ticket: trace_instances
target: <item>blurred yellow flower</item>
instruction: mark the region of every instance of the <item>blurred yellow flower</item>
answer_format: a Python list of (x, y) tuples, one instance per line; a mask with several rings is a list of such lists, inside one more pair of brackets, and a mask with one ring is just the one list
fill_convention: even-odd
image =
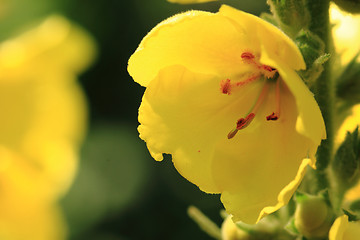
[(210, 2), (217, 1), (219, 0), (168, 0), (169, 2), (183, 4), (188, 4), (201, 3)]
[(345, 139), (347, 132), (353, 132), (358, 125), (360, 125), (360, 104), (358, 104), (351, 107), (350, 112), (347, 116), (343, 121), (339, 128), (338, 127), (336, 138), (336, 145), (338, 145), (339, 146)]
[(334, 44), (336, 52), (340, 55), (341, 64), (346, 65), (360, 50), (360, 42), (357, 40), (360, 39), (360, 14), (351, 14), (341, 10), (334, 4), (331, 4), (330, 10), (330, 14), (331, 22), (334, 25), (332, 29), (333, 36), (334, 40)]
[(329, 240), (358, 240), (360, 235), (360, 221), (353, 222), (349, 222), (348, 220), (348, 216), (344, 215), (339, 217), (338, 217), (333, 224), (330, 230), (329, 235)]
[(77, 152), (83, 137), (86, 126), (86, 103), (82, 90), (76, 82), (76, 76), (88, 66), (94, 57), (95, 52), (94, 43), (87, 33), (60, 16), (51, 16), (36, 28), (30, 30), (18, 37), (0, 43), (0, 107), (2, 114), (0, 122), (0, 239), (9, 240), (32, 239), (36, 240), (65, 239), (66, 229), (56, 202), (68, 189), (73, 179), (77, 166)]
[[(335, 140), (336, 145), (339, 146), (345, 139), (347, 132), (353, 132), (356, 128), (356, 127), (360, 125), (360, 104), (356, 104), (358, 105), (354, 105), (350, 110), (350, 113), (344, 120), (337, 131), (337, 134)], [(345, 199), (348, 201), (352, 201), (358, 199), (360, 199), (360, 181), (359, 183), (350, 189), (346, 192)]]
[(140, 137), (145, 141), (152, 156), (160, 162), (163, 158), (162, 153), (171, 153), (175, 167), (183, 176), (207, 193), (222, 193), (221, 199), (227, 211), (234, 216), (234, 220), (253, 223), (286, 204), (302, 179), (307, 164), (315, 165), (314, 155), (321, 139), (325, 137), (325, 128), (319, 108), (311, 93), (294, 70), (305, 68), (305, 63), (297, 47), (287, 36), (274, 26), (254, 16), (224, 5), (217, 13), (191, 11), (180, 14), (162, 22), (147, 35), (129, 61), (128, 71), (134, 80), (146, 88), (139, 111), (139, 127)]

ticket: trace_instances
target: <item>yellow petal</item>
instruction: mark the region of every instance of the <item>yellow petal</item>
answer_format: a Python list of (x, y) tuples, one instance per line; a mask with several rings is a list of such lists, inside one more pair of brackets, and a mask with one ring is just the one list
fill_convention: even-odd
[(346, 227), (347, 229), (348, 223), (348, 216), (344, 215), (339, 217), (338, 217), (333, 224), (329, 232), (329, 240), (345, 240), (343, 237)]
[(285, 64), (284, 67), (278, 65), (278, 70), (292, 93), (293, 93), (296, 100), (296, 104), (298, 109), (298, 115), (296, 123), (296, 128), (297, 132), (307, 137), (313, 141), (313, 145), (314, 147), (309, 150), (309, 157), (314, 158), (317, 148), (321, 140), (326, 138), (326, 133), (325, 124), (320, 110), (318, 105), (313, 96), (313, 95), (300, 78), (295, 72), (288, 68)]
[(298, 110), (298, 115), (296, 123), (296, 128), (297, 132), (309, 138), (313, 141), (313, 146), (308, 152), (309, 157), (315, 161), (314, 157), (318, 146), (320, 144), (321, 140), (326, 138), (326, 133), (325, 124), (321, 112), (317, 103), (312, 93), (301, 79), (294, 70), (290, 69), (286, 64), (282, 62), (278, 62), (271, 58), (271, 57), (265, 49), (262, 53), (262, 58), (266, 63), (275, 68), (279, 71), (280, 75), (294, 96)]
[[(246, 13), (233, 8), (223, 4), (219, 11), (220, 14), (229, 18), (233, 21), (246, 32), (251, 33), (254, 41), (259, 42), (261, 47), (261, 51), (266, 51), (268, 56), (274, 61), (279, 62), (285, 63), (290, 68), (296, 70), (305, 69), (306, 67), (305, 63), (300, 51), (292, 40), (279, 29), (267, 22), (251, 14)], [(262, 54), (260, 62), (267, 65), (272, 65), (264, 59)]]
[[(162, 160), (162, 153), (172, 153), (174, 165), (183, 176), (200, 187), (205, 192), (219, 192), (219, 188), (214, 184), (212, 174), (212, 160), (216, 144), (219, 139), (229, 141), (226, 136), (234, 126), (240, 115), (246, 113), (257, 96), (256, 92), (262, 85), (257, 83), (245, 92), (241, 90), (231, 95), (221, 94), (219, 80), (216, 76), (193, 73), (181, 66), (173, 66), (162, 69), (157, 76), (146, 89), (139, 111), (139, 127), (140, 137), (145, 140), (152, 156), (157, 160)], [(249, 99), (248, 103), (241, 103), (242, 98)]]
[[(248, 127), (247, 131), (239, 132), (237, 137), (228, 141), (224, 141), (220, 142), (216, 149), (213, 164), (213, 174), (217, 182), (222, 188), (222, 195), (221, 199), (227, 211), (234, 216), (234, 221), (242, 221), (248, 223), (254, 223), (267, 214), (277, 210), (282, 206), (285, 205), (301, 181), (304, 174), (305, 165), (311, 161), (302, 164), (302, 160), (307, 156), (309, 150), (314, 146), (310, 139), (298, 133), (295, 128), (297, 117), (297, 109), (294, 98), (289, 90), (283, 89), (281, 96), (281, 107), (282, 111), (278, 120), (274, 122), (270, 122), (265, 120), (266, 113), (270, 113), (275, 103), (270, 101), (264, 107), (263, 113), (258, 114), (258, 125), (252, 124)], [(270, 94), (269, 99), (275, 99)], [(295, 183), (289, 185), (290, 181)], [(294, 180), (295, 175), (299, 176)]]
[(219, 1), (217, 0), (168, 0), (169, 2), (183, 4), (187, 4), (202, 3), (215, 1)]
[(165, 67), (173, 65), (181, 65), (194, 72), (223, 76), (229, 76), (242, 73), (247, 66), (242, 63), (241, 54), (250, 48), (256, 50), (254, 43), (254, 39), (249, 38), (242, 26), (238, 26), (230, 19), (218, 13), (216, 14), (198, 11), (191, 11), (176, 15), (164, 21), (154, 28), (142, 41), (136, 51), (129, 60), (128, 71), (135, 81), (146, 87), (152, 79), (155, 78), (159, 70)]
[(353, 222), (349, 222), (348, 220), (348, 216), (344, 215), (339, 217), (338, 217), (333, 224), (330, 230), (329, 235), (329, 240), (355, 240), (359, 239), (360, 233), (360, 223), (359, 221)]

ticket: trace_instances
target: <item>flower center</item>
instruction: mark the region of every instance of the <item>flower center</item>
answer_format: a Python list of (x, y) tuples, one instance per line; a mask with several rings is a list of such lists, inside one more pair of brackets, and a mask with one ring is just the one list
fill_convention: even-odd
[(276, 104), (275, 111), (265, 117), (267, 121), (275, 121), (279, 119), (280, 115), (280, 83), (279, 74), (277, 70), (269, 66), (262, 64), (258, 62), (253, 54), (249, 52), (244, 52), (241, 56), (245, 64), (252, 64), (259, 70), (254, 73), (250, 74), (250, 76), (244, 80), (239, 82), (232, 83), (230, 79), (223, 80), (220, 84), (220, 89), (222, 93), (230, 95), (233, 88), (236, 87), (245, 85), (259, 79), (264, 79), (264, 84), (260, 93), (257, 99), (248, 112), (245, 117), (238, 119), (236, 123), (236, 127), (230, 131), (227, 137), (230, 139), (234, 137), (238, 131), (243, 129), (247, 127), (252, 121), (255, 117), (257, 113), (269, 91), (270, 86), (271, 82), (276, 84), (275, 89), (275, 98)]

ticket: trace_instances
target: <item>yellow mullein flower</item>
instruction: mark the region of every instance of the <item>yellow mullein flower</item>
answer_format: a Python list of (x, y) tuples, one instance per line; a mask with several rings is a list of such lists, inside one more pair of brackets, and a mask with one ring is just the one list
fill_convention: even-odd
[(330, 14), (331, 22), (334, 26), (333, 25), (332, 31), (334, 39), (334, 44), (336, 52), (340, 54), (341, 64), (346, 65), (360, 50), (360, 43), (357, 41), (360, 37), (360, 14), (351, 14), (343, 11), (338, 8), (335, 4), (331, 4), (330, 10)]
[(59, 16), (52, 16), (47, 19), (39, 26), (15, 38), (0, 43), (0, 107), (2, 114), (0, 123), (0, 239), (8, 240), (33, 239), (39, 240), (60, 239), (65, 239), (65, 227), (56, 203), (57, 199), (67, 191), (73, 179), (77, 166), (77, 153), (84, 134), (86, 119), (86, 104), (82, 90), (75, 81), (77, 75), (86, 68), (94, 57), (94, 45), (93, 41), (86, 32)]
[(338, 217), (333, 224), (330, 230), (329, 235), (329, 240), (358, 240), (360, 235), (360, 221), (353, 222), (349, 222), (348, 220), (348, 216), (344, 215), (339, 217)]
[(188, 4), (199, 3), (203, 3), (215, 1), (219, 1), (217, 0), (168, 0), (169, 2), (183, 4)]
[(218, 13), (191, 11), (176, 15), (162, 22), (147, 35), (129, 61), (128, 71), (134, 80), (146, 88), (139, 111), (139, 127), (140, 137), (145, 141), (152, 156), (159, 162), (163, 159), (162, 153), (171, 153), (176, 168), (183, 176), (207, 193), (221, 193), (221, 199), (227, 211), (232, 214), (235, 221), (240, 220), (247, 223), (253, 223), (286, 204), (302, 179), (307, 163), (314, 165), (314, 155), (321, 139), (325, 137), (325, 128), (319, 108), (311, 93), (294, 70), (305, 68), (305, 63), (296, 45), (280, 30), (259, 18), (227, 6), (223, 4)]

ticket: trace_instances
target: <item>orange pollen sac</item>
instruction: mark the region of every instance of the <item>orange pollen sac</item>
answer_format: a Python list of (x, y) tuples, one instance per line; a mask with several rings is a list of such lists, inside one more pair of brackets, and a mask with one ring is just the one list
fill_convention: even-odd
[(271, 120), (274, 121), (279, 119), (279, 118), (278, 114), (273, 112), (273, 113), (269, 115), (266, 117), (267, 121)]
[(222, 80), (220, 84), (220, 89), (223, 94), (227, 94), (230, 95), (231, 91), (231, 80), (229, 79), (225, 79), (227, 80)]
[(252, 53), (248, 52), (244, 52), (241, 54), (241, 58), (244, 59), (254, 59), (255, 57)]
[(271, 72), (277, 70), (271, 67), (266, 65), (262, 65), (262, 68), (267, 71)]
[(246, 118), (241, 118), (237, 121), (236, 128), (235, 128), (228, 133), (227, 138), (230, 139), (234, 137), (238, 131), (245, 128), (251, 123), (255, 116), (255, 114), (254, 113), (250, 113)]
[(236, 129), (239, 130), (243, 129), (249, 125), (252, 121), (254, 119), (255, 115), (254, 113), (250, 113), (246, 118), (240, 118), (237, 122), (237, 124)]

